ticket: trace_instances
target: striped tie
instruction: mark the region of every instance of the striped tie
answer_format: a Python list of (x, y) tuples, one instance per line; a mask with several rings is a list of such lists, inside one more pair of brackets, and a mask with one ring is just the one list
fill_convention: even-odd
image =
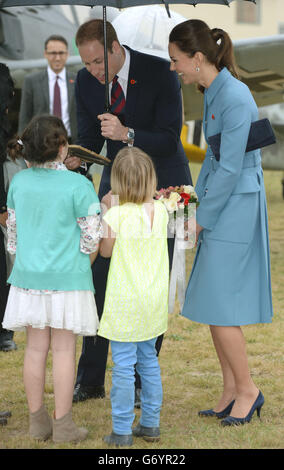
[(61, 104), (61, 99), (60, 88), (58, 82), (59, 77), (57, 75), (54, 87), (54, 93), (53, 110), (53, 114), (58, 117), (60, 118), (62, 117)]
[(123, 114), (125, 106), (125, 97), (121, 86), (118, 81), (118, 76), (116, 75), (113, 80), (112, 82), (111, 99), (111, 112), (116, 115), (120, 115)]

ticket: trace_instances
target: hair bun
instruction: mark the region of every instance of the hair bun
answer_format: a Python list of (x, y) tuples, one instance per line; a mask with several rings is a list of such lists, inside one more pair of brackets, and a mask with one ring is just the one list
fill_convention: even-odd
[(224, 33), (225, 33), (223, 29), (217, 28), (213, 28), (212, 30), (211, 28), (211, 33), (212, 37), (215, 41), (216, 42), (217, 42), (222, 39), (223, 39), (224, 35)]

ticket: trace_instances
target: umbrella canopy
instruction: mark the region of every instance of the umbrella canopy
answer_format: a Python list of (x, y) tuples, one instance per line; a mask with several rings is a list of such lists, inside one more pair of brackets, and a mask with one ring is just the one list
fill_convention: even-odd
[[(114, 28), (121, 44), (126, 44), (133, 49), (145, 53), (158, 56), (169, 60), (168, 47), (169, 34), (176, 25), (186, 20), (184, 16), (172, 11), (170, 13), (171, 17), (169, 18), (165, 8), (156, 5), (154, 6), (141, 6), (126, 9), (117, 16), (112, 22)], [(131, 28), (126, 28), (127, 23)]]
[[(178, 0), (20, 0), (0, 0), (0, 8), (4, 8), (16, 6), (48, 5), (78, 5), (94, 7), (95, 6), (103, 6), (103, 17), (104, 25), (106, 22), (106, 7), (113, 7), (121, 9), (131, 7), (147, 5), (147, 6), (154, 5), (165, 5), (169, 17), (170, 17), (169, 8), (169, 4), (186, 4), (195, 6), (198, 4), (216, 4), (229, 6), (233, 0), (184, 0), (186, 1)], [(105, 81), (106, 85), (105, 96), (105, 108), (108, 113), (110, 109), (109, 98), (108, 69), (106, 31), (106, 27), (104, 27), (104, 45), (105, 67)], [(245, 1), (249, 1), (255, 3), (255, 0), (242, 0)]]
[[(71, 5), (94, 6), (108, 6), (118, 8), (124, 8), (145, 5), (151, 5), (158, 4), (162, 5), (177, 4), (187, 4), (191, 5), (204, 4), (213, 4), (228, 5), (234, 0), (188, 0), (184, 1), (180, 0), (20, 0), (0, 0), (0, 8), (15, 6), (47, 5)], [(255, 3), (255, 0), (243, 0), (248, 1)]]

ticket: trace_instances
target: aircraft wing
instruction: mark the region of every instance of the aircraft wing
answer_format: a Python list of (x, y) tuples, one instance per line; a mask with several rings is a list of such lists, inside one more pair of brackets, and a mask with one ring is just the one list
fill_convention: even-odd
[(65, 37), (69, 44), (70, 55), (74, 55), (77, 53), (74, 41), (77, 27), (65, 17), (60, 6), (52, 6), (14, 7), (5, 9), (1, 8), (1, 1), (0, 3), (0, 58), (3, 63), (3, 59), (18, 60), (30, 59), (31, 60), (43, 57), (44, 44), (45, 40), (52, 34), (60, 34)]
[[(261, 107), (284, 102), (284, 35), (277, 35), (268, 37), (239, 40), (233, 42), (238, 70), (241, 80), (248, 85), (258, 106)], [(194, 85), (190, 86), (182, 84), (183, 95), (184, 99), (185, 121), (198, 120), (202, 118), (202, 97)]]
[(265, 106), (283, 102), (284, 82), (284, 62), (282, 58), (284, 57), (284, 34), (270, 37), (236, 41), (234, 44), (235, 48), (235, 53), (241, 79), (248, 85), (255, 99), (258, 106)]

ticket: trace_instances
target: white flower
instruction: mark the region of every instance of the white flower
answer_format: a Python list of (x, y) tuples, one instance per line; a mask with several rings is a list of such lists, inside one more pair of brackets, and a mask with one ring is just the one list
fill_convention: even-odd
[(180, 200), (181, 198), (180, 194), (176, 192), (171, 192), (169, 199), (169, 200), (176, 201), (176, 202)]
[(177, 209), (177, 203), (174, 201), (170, 201), (169, 199), (165, 199), (167, 200), (164, 200), (164, 204), (165, 204), (167, 210), (171, 213), (176, 211)]
[(189, 185), (184, 185), (183, 189), (183, 193), (184, 192), (191, 195), (196, 197), (197, 199), (197, 195), (195, 191), (193, 186)]
[(181, 199), (181, 196), (177, 193), (176, 192), (172, 192), (170, 195), (170, 196), (167, 200), (166, 197), (163, 201), (168, 211), (169, 212), (171, 213), (178, 210), (178, 206), (177, 202)]

